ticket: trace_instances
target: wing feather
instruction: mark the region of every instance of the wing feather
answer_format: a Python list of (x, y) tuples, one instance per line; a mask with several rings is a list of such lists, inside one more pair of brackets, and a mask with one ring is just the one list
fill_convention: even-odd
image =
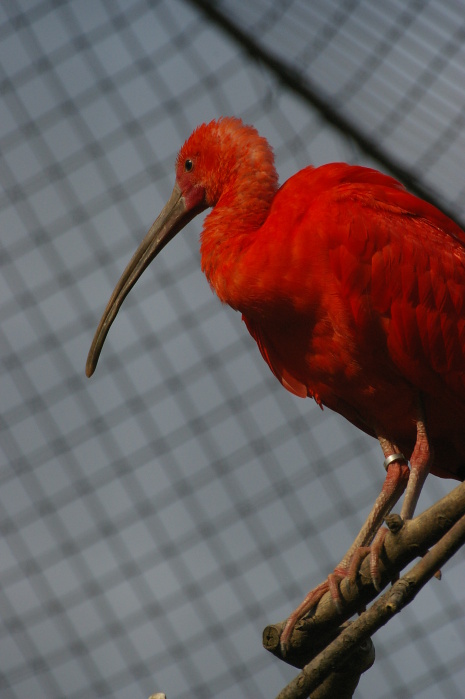
[[(440, 378), (465, 400), (465, 344), (463, 340), (463, 325), (465, 318), (465, 234), (455, 223), (429, 204), (404, 191), (388, 186), (362, 186), (356, 185), (342, 187), (338, 193), (341, 200), (345, 200), (346, 222), (330, 235), (337, 237), (344, 252), (340, 254), (339, 267), (333, 266), (352, 305), (360, 303), (359, 297), (366, 285), (367, 264), (370, 268), (371, 281), (368, 292), (373, 311), (383, 318), (389, 351), (400, 371), (411, 381), (422, 387), (429, 378)], [(349, 232), (356, 227), (365, 231), (370, 242), (360, 256), (360, 246)], [(347, 260), (358, 256), (357, 263), (364, 278), (360, 280)], [(416, 364), (416, 370), (412, 372), (412, 359)]]

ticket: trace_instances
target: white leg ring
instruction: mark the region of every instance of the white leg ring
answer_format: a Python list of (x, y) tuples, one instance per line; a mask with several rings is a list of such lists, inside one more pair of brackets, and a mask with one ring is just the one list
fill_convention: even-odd
[(387, 471), (390, 464), (396, 461), (408, 461), (402, 453), (394, 453), (385, 459), (383, 464), (385, 469)]

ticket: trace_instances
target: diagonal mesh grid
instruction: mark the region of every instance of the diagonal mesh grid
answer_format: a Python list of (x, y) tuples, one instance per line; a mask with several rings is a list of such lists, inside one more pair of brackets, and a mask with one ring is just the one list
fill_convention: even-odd
[[(82, 368), (96, 321), (123, 266), (171, 190), (173, 162), (178, 147), (196, 124), (222, 114), (235, 114), (256, 125), (274, 146), (281, 180), (308, 163), (342, 160), (372, 164), (372, 159), (236, 45), (190, 3), (134, 2), (7, 2), (0, 11), (2, 277), (1, 284), (2, 411), (0, 491), (1, 525), (2, 697), (147, 696), (158, 688), (172, 697), (272, 696), (294, 674), (261, 651), (260, 632), (267, 622), (282, 618), (331, 568), (350, 543), (379, 488), (383, 475), (377, 446), (339, 418), (286, 394), (272, 378), (237, 316), (216, 303), (198, 269), (198, 221), (171, 244), (128, 299), (109, 338), (96, 376), (88, 383)], [(463, 213), (463, 18), (452, 2), (385, 3), (381, 10), (366, 2), (221, 3), (220, 9), (307, 78), (342, 112), (400, 161), (458, 217)], [(460, 553), (436, 583), (376, 638), (378, 662), (360, 683), (359, 696), (460, 697), (463, 680), (463, 567)], [(432, 478), (427, 484), (420, 509), (453, 485)]]

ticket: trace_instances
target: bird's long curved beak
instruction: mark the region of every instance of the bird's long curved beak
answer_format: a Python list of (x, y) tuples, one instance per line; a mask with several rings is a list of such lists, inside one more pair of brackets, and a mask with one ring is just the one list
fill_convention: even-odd
[(113, 292), (106, 307), (94, 336), (89, 352), (86, 364), (86, 374), (89, 378), (94, 372), (107, 334), (125, 298), (149, 264), (172, 238), (198, 213), (199, 209), (189, 210), (177, 182), (168, 201), (144, 238), (124, 271)]

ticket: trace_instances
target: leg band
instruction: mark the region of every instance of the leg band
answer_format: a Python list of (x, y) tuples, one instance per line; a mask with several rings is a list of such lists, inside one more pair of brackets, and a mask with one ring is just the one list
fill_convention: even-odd
[(394, 453), (385, 459), (383, 464), (385, 469), (387, 471), (390, 464), (396, 461), (408, 461), (402, 453)]

